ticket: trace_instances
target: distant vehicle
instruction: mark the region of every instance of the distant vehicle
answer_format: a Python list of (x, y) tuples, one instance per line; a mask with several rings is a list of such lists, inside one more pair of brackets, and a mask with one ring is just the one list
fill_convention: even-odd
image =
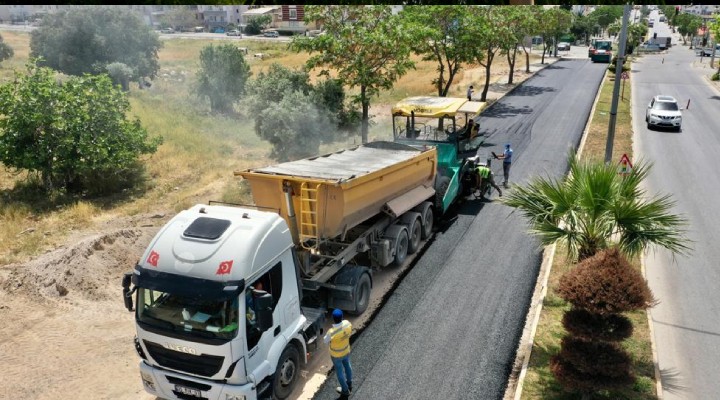
[(205, 32), (204, 31), (204, 27), (202, 26), (197, 26), (194, 28), (194, 32), (197, 33)]
[(221, 33), (219, 34), (225, 33), (225, 29), (221, 27), (218, 27), (213, 30), (213, 33)]
[(279, 37), (279, 35), (278, 31), (265, 31), (263, 34), (263, 36), (268, 37)]
[(682, 116), (677, 100), (674, 97), (665, 95), (656, 95), (650, 102), (646, 111), (646, 116), (647, 128), (649, 129), (653, 127), (662, 127), (673, 128), (679, 131), (681, 130)]
[(664, 16), (660, 16), (659, 21), (662, 22), (666, 22), (666, 17)]
[(176, 31), (172, 28), (165, 28), (161, 30), (161, 33), (166, 34), (171, 34), (175, 32)]
[(557, 47), (558, 51), (569, 51), (571, 46), (570, 43), (566, 42), (559, 42)]
[(228, 36), (237, 36), (242, 37), (242, 35), (240, 31), (238, 30), (229, 30), (231, 31), (227, 31), (226, 34)]
[[(712, 47), (706, 47), (701, 50), (704, 56), (705, 56), (709, 57), (713, 55), (713, 51)], [(715, 54), (716, 56), (720, 56), (720, 44), (716, 44), (715, 50)]]
[(593, 62), (605, 62), (610, 63), (612, 56), (612, 41), (608, 39), (594, 39), (591, 44), (589, 48), (589, 56)]

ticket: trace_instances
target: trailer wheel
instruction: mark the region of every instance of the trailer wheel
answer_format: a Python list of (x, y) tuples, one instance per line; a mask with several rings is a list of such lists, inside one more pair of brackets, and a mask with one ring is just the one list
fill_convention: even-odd
[(371, 291), (371, 280), (368, 274), (364, 272), (356, 284), (354, 289), (355, 307), (355, 311), (351, 314), (358, 315), (363, 313), (367, 308), (369, 304), (370, 295)]
[(422, 217), (422, 232), (421, 238), (424, 240), (428, 239), (432, 235), (432, 231), (434, 226), (434, 215), (433, 210), (432, 203), (428, 202), (425, 202), (415, 208), (414, 210), (419, 212)]
[(300, 358), (298, 350), (294, 345), (290, 344), (283, 351), (278, 362), (273, 381), (273, 399), (283, 400), (290, 396), (297, 382), (300, 370)]
[(385, 232), (384, 236), (392, 241), (394, 248), (394, 258), (393, 263), (398, 266), (402, 265), (406, 259), (409, 242), (407, 231), (405, 227), (400, 225), (391, 225)]
[(421, 240), (422, 232), (422, 224), (421, 217), (420, 213), (414, 212), (408, 212), (401, 217), (401, 222), (407, 226), (409, 239), (408, 254), (414, 254), (419, 249)]

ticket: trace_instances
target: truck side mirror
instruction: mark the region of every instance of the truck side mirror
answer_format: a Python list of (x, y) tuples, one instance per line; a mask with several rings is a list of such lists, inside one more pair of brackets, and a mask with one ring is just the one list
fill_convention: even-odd
[(271, 295), (266, 292), (260, 291), (255, 291), (259, 296), (255, 298), (256, 306), (256, 326), (262, 333), (273, 326), (273, 312), (272, 307), (273, 299)]
[(131, 292), (130, 288), (132, 277), (132, 272), (127, 272), (129, 273), (125, 273), (122, 279), (123, 295), (124, 304), (127, 310), (131, 312), (134, 311), (133, 306), (133, 302), (132, 295), (134, 291), (133, 289)]

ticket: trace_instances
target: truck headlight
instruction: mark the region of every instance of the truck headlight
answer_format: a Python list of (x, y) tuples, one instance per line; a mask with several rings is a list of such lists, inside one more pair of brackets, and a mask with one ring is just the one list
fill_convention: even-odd
[(225, 396), (225, 400), (245, 400), (245, 396), (243, 395), (226, 394)]
[(143, 382), (143, 384), (153, 391), (157, 391), (156, 390), (153, 378), (150, 374), (143, 372), (141, 372), (141, 378)]

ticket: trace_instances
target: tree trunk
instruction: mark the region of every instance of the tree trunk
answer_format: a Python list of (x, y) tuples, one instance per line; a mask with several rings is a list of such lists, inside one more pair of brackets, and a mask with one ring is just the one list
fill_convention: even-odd
[(529, 52), (524, 48), (525, 55), (526, 61), (526, 73), (530, 73), (529, 55)]
[(480, 101), (486, 101), (488, 91), (489, 89), (490, 81), (491, 65), (495, 54), (488, 50), (487, 61), (485, 67), (485, 82)]
[(515, 46), (511, 56), (509, 51), (507, 55), (508, 63), (510, 69), (508, 79), (508, 84), (513, 84), (514, 70), (515, 64), (516, 62), (517, 46)]
[(444, 63), (442, 59), (442, 56), (438, 55), (439, 67), (439, 74), (437, 82), (437, 86), (438, 94), (439, 97), (443, 97), (443, 90), (444, 72), (445, 68)]
[(543, 49), (541, 57), (541, 64), (544, 64), (545, 55), (547, 50), (547, 46), (544, 42), (543, 47)]
[(369, 113), (369, 101), (367, 98), (366, 90), (366, 86), (362, 85), (361, 88), (362, 117), (361, 124), (361, 135), (362, 143), (364, 144), (368, 142)]

